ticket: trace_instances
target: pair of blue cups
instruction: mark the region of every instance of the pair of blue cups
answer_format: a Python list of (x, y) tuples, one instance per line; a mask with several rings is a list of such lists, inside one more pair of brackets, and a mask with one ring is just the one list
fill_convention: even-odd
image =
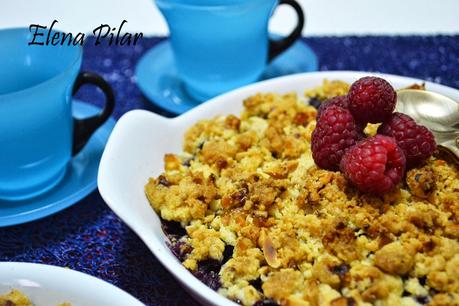
[[(78, 153), (98, 127), (108, 119), (114, 108), (114, 97), (110, 86), (98, 75), (80, 71), (83, 50), (80, 46), (56, 45), (29, 45), (33, 34), (28, 29), (11, 29), (0, 31), (0, 200), (18, 200), (30, 198), (43, 193), (57, 185), (64, 176), (71, 157)], [(202, 101), (224, 92), (257, 80), (270, 61), (289, 47), (300, 37), (304, 22), (304, 16), (300, 6), (293, 0), (156, 0), (157, 5), (167, 20), (171, 34), (170, 38), (178, 70), (187, 90), (195, 99)], [(106, 104), (101, 113), (91, 118), (81, 119), (72, 118), (72, 96), (82, 85), (88, 83), (98, 86), (106, 95)], [(279, 41), (270, 41), (268, 33), (268, 22), (275, 8), (280, 4), (292, 5), (298, 16), (297, 26), (290, 35)]]
[[(94, 132), (100, 126), (108, 119), (114, 109), (114, 95), (109, 85), (99, 75), (80, 71), (82, 59), (82, 48), (78, 46), (56, 45), (29, 45), (32, 35), (28, 28), (0, 30), (0, 200), (20, 200), (30, 198), (43, 193), (57, 185), (63, 178), (71, 158), (81, 150)], [(89, 118), (77, 119), (72, 117), (72, 96), (83, 84), (92, 84), (100, 88), (106, 96), (106, 104), (100, 114)]]

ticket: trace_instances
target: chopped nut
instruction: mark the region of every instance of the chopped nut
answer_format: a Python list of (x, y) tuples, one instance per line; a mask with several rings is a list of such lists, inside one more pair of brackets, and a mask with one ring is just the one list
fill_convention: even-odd
[(298, 112), (293, 119), (293, 122), (298, 125), (301, 125), (306, 126), (310, 121), (314, 120), (315, 116), (315, 114), (312, 114), (308, 112)]
[(225, 122), (226, 127), (233, 129), (238, 130), (240, 125), (240, 119), (237, 117), (231, 114), (226, 117)]
[(344, 296), (335, 299), (331, 301), (330, 306), (353, 306), (357, 305), (357, 303), (354, 298), (350, 297), (344, 297)]
[(375, 253), (375, 264), (384, 271), (392, 274), (403, 275), (407, 274), (412, 268), (414, 263), (414, 250), (408, 246), (404, 246), (399, 242), (393, 242), (386, 245)]
[(169, 187), (170, 185), (170, 183), (164, 175), (160, 175), (158, 178), (158, 184), (162, 185), (166, 187)]
[(421, 168), (415, 168), (408, 171), (406, 175), (406, 181), (408, 186), (413, 194), (418, 197), (423, 198), (428, 198), (435, 188), (435, 181), (434, 174), (430, 166), (425, 166)]

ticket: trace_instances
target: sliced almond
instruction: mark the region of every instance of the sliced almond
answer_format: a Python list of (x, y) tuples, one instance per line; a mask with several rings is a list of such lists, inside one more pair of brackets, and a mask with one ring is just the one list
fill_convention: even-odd
[(263, 243), (263, 251), (267, 264), (273, 268), (277, 268), (280, 267), (281, 263), (277, 256), (277, 252), (270, 237), (267, 234), (266, 236)]

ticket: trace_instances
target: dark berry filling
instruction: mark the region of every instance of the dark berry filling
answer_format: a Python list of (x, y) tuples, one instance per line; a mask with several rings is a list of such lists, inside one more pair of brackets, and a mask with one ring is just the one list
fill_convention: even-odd
[(279, 304), (273, 300), (271, 299), (264, 299), (260, 301), (258, 301), (253, 305), (256, 306), (279, 306)]
[(197, 278), (205, 284), (212, 289), (216, 291), (221, 287), (220, 279), (218, 274), (222, 265), (222, 263), (216, 260), (204, 260), (206, 261), (199, 262), (197, 271), (193, 273), (195, 276)]
[(170, 236), (174, 236), (177, 240), (187, 235), (186, 230), (182, 227), (180, 223), (175, 221), (169, 221), (161, 220), (161, 226), (164, 233), (170, 238)]
[[(211, 259), (199, 262), (197, 271), (193, 272), (193, 275), (213, 290), (217, 291), (221, 286), (219, 275), (219, 272), (223, 264), (224, 264), (233, 256), (234, 247), (226, 244), (223, 254), (223, 261), (211, 260)], [(170, 241), (167, 244), (169, 248), (176, 258), (183, 262), (192, 250), (191, 246), (182, 240), (187, 237), (186, 230), (178, 222), (172, 221), (168, 221), (161, 219), (162, 224), (161, 226), (163, 231)], [(278, 306), (280, 305), (273, 300), (269, 299), (264, 299), (255, 303), (254, 306)], [(259, 291), (262, 292), (262, 282), (259, 278), (250, 282), (250, 284)], [(242, 305), (241, 301), (235, 301), (237, 303)]]

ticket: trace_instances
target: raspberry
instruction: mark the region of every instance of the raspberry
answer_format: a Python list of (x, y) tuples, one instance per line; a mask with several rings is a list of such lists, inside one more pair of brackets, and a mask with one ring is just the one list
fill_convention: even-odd
[(336, 105), (346, 109), (348, 109), (348, 101), (347, 96), (336, 96), (321, 103), (318, 109), (317, 118), (321, 115), (326, 108), (333, 105)]
[(351, 85), (348, 95), (349, 104), (349, 108), (357, 122), (364, 125), (368, 123), (378, 123), (386, 121), (390, 116), (395, 108), (396, 100), (396, 93), (392, 86), (385, 80), (377, 77), (365, 77), (358, 80)]
[(333, 105), (326, 108), (318, 119), (316, 127), (312, 134), (312, 153), (315, 163), (321, 168), (335, 171), (339, 169), (339, 164), (346, 149), (352, 146), (363, 137), (363, 135), (356, 124), (349, 110), (340, 107), (335, 105)]
[(412, 168), (421, 164), (433, 154), (436, 148), (436, 143), (433, 135), (426, 127), (419, 125), (409, 116), (401, 113), (394, 113), (387, 122), (383, 123), (378, 129), (378, 133), (389, 136), (394, 137), (400, 147), (403, 151), (406, 158), (407, 168)]
[(340, 166), (341, 170), (347, 179), (351, 181), (360, 191), (365, 192), (380, 194), (390, 191), (400, 182), (403, 176), (405, 168), (405, 157), (402, 150), (393, 138), (381, 135), (377, 135), (361, 141), (351, 148), (347, 150), (342, 159)]

